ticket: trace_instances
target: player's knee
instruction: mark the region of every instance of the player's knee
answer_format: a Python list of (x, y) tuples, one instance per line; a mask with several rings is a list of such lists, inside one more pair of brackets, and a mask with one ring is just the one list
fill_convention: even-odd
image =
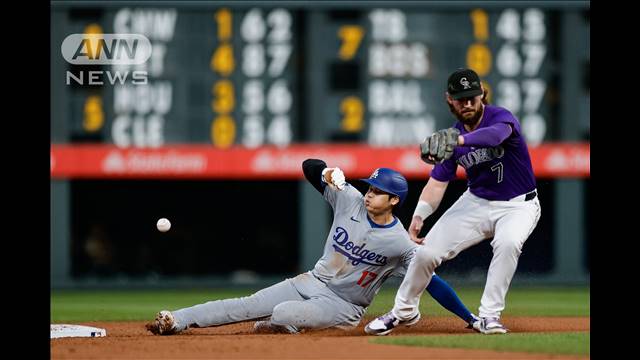
[(295, 315), (297, 311), (294, 302), (289, 301), (278, 304), (274, 307), (273, 312), (271, 318), (272, 323), (278, 325), (292, 325)]
[(416, 261), (418, 261), (425, 266), (431, 267), (435, 267), (439, 265), (442, 261), (444, 255), (440, 250), (427, 246), (422, 246), (417, 249), (416, 256)]
[(326, 319), (326, 314), (318, 307), (303, 301), (286, 301), (274, 307), (271, 318), (271, 323), (275, 325), (299, 330), (304, 329), (308, 329), (321, 328)]
[(498, 241), (494, 241), (493, 247), (494, 249), (494, 253), (497, 252), (505, 253), (513, 255), (521, 255), (522, 248), (524, 241), (521, 237), (514, 234), (515, 235), (502, 237)]

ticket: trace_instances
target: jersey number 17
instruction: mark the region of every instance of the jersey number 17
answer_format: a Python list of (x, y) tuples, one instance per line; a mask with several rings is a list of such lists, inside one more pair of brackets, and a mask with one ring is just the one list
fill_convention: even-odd
[(358, 281), (357, 284), (361, 286), (361, 287), (365, 287), (371, 283), (377, 276), (377, 274), (366, 270), (362, 272), (362, 275)]

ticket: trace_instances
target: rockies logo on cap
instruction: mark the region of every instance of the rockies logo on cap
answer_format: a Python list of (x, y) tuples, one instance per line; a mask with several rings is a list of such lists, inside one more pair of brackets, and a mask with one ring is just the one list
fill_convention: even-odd
[(476, 72), (470, 69), (458, 69), (449, 76), (448, 81), (448, 86), (447, 86), (449, 95), (454, 99), (458, 99), (472, 97), (482, 95), (483, 92), (481, 86), (479, 77)]
[(467, 79), (468, 78), (464, 77), (462, 79), (461, 77), (460, 84), (462, 84), (464, 88), (465, 89), (469, 89), (471, 88), (470, 83)]

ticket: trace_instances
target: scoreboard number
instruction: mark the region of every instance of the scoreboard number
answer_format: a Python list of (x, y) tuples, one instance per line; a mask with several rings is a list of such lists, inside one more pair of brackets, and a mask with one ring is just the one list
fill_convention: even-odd
[(340, 112), (344, 115), (341, 123), (341, 127), (343, 131), (348, 132), (358, 132), (362, 130), (364, 126), (364, 107), (362, 101), (357, 97), (353, 96), (349, 96), (342, 100), (340, 107)]

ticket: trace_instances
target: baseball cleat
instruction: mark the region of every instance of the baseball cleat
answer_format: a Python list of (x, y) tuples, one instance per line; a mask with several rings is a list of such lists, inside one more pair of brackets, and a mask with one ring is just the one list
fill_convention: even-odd
[(471, 314), (471, 315), (473, 319), (474, 320), (470, 321), (466, 327), (466, 329), (470, 329), (478, 331), (474, 328), (475, 321), (476, 322), (481, 320), (481, 318), (472, 313)]
[(482, 318), (478, 321), (474, 322), (473, 326), (474, 330), (475, 330), (483, 334), (491, 335), (492, 334), (505, 334), (508, 330), (500, 323), (499, 318), (495, 317), (488, 317), (486, 318)]
[(253, 330), (254, 333), (272, 333), (271, 324), (269, 320), (264, 320), (266, 321), (257, 321), (254, 323)]
[(289, 325), (276, 325), (272, 324), (270, 320), (265, 320), (263, 321), (255, 321), (253, 329), (254, 333), (265, 334), (283, 333), (288, 334), (296, 334), (300, 332), (293, 326)]
[(385, 314), (368, 323), (365, 327), (365, 331), (367, 334), (380, 336), (389, 334), (393, 329), (399, 325), (409, 326), (413, 325), (419, 321), (421, 316), (419, 312), (415, 316), (408, 320), (400, 320), (395, 317), (391, 311)]
[(178, 333), (174, 318), (170, 311), (164, 310), (159, 312), (156, 316), (155, 320), (145, 325), (146, 329), (156, 335), (170, 335)]

